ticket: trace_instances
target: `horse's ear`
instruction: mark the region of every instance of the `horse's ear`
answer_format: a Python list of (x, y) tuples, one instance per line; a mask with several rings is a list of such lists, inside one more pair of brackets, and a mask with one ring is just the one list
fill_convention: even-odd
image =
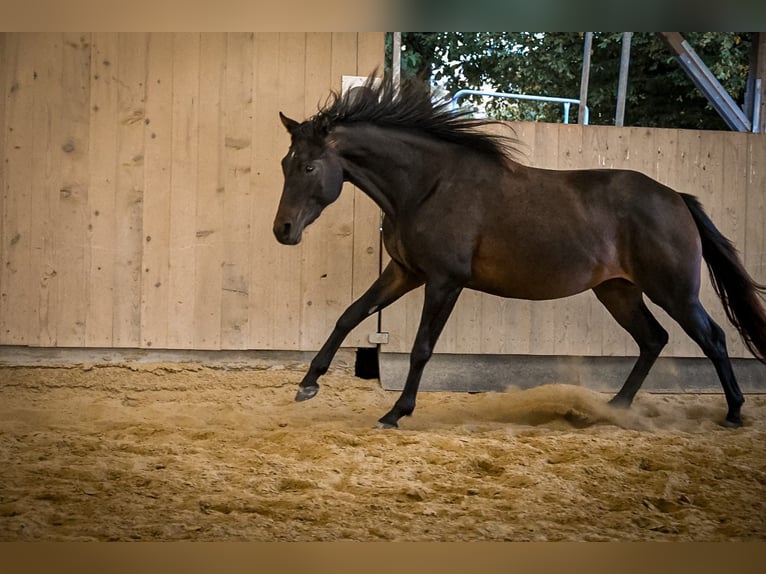
[(291, 134), (293, 134), (300, 124), (296, 121), (286, 116), (280, 111), (279, 116), (281, 120), (287, 131)]

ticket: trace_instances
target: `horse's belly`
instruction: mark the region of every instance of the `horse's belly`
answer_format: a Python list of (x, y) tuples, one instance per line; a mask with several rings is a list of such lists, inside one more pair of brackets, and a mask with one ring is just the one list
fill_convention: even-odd
[(612, 278), (628, 277), (618, 265), (611, 263), (610, 258), (597, 258), (589, 253), (579, 253), (575, 250), (567, 253), (533, 253), (504, 257), (480, 256), (475, 258), (469, 288), (504, 297), (535, 300), (555, 299), (570, 296), (590, 289), (602, 282)]
[(590, 281), (567, 281), (563, 283), (559, 281), (543, 280), (539, 281), (529, 280), (524, 280), (514, 277), (504, 281), (495, 281), (482, 277), (474, 279), (468, 283), (467, 287), (476, 290), (507, 298), (535, 300), (545, 300), (562, 298), (580, 293), (593, 287)]

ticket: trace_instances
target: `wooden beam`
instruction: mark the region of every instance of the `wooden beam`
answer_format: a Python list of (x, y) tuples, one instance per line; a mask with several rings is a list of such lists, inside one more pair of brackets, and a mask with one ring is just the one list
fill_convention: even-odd
[(681, 66), (690, 78), (701, 91), (731, 129), (742, 132), (747, 132), (752, 130), (751, 123), (743, 111), (731, 97), (680, 33), (676, 32), (658, 32), (658, 34), (675, 56)]

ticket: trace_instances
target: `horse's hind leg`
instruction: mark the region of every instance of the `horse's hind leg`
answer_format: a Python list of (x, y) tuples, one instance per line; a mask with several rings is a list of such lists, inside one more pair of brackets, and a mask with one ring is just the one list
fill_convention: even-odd
[(744, 402), (744, 398), (736, 380), (728, 355), (724, 331), (709, 315), (696, 297), (690, 301), (676, 305), (663, 305), (663, 307), (673, 319), (677, 321), (685, 331), (700, 347), (713, 364), (715, 368), (724, 391), (728, 407), (728, 412), (723, 425), (735, 428), (742, 426), (741, 415), (741, 407)]
[(610, 402), (614, 406), (629, 407), (655, 361), (668, 340), (668, 335), (664, 328), (659, 324), (644, 303), (641, 290), (634, 284), (622, 279), (615, 279), (603, 283), (594, 288), (595, 295), (623, 328), (627, 330), (639, 346), (640, 354), (624, 385)]

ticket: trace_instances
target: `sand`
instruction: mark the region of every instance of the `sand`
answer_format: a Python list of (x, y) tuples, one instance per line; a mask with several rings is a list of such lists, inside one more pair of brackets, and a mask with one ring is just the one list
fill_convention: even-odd
[(376, 421), (394, 402), (398, 394), (382, 390), (378, 381), (355, 378), (349, 368), (337, 367), (324, 377), (318, 397), (301, 404), (292, 401), (305, 364), (291, 364), (236, 368), (188, 363), (153, 363), (113, 365), (2, 366), (0, 377), (0, 541), (149, 540), (246, 541), (465, 541), (588, 540), (739, 541), (766, 540), (766, 395), (747, 395), (743, 428), (732, 430), (719, 425), (726, 412), (723, 395), (661, 395), (641, 393), (629, 412), (607, 406), (609, 396), (576, 386), (551, 384), (499, 393), (421, 393), (414, 416), (402, 419), (399, 430), (375, 430)]

